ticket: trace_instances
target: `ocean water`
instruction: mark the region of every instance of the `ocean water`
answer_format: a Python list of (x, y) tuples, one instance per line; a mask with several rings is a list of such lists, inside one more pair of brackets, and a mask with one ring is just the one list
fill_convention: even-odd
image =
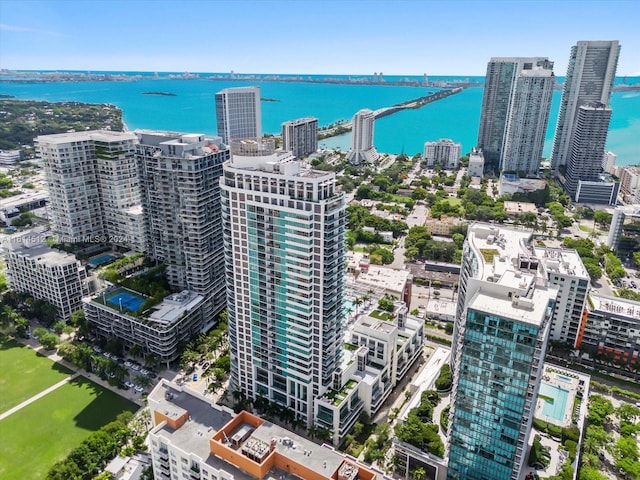
[[(277, 101), (262, 101), (263, 133), (279, 133), (282, 122), (306, 116), (318, 117), (320, 126), (350, 119), (361, 108), (375, 109), (423, 96), (438, 89), (425, 87), (265, 81), (235, 81), (215, 79), (170, 79), (162, 78), (120, 82), (0, 83), (0, 94), (12, 95), (19, 99), (58, 101), (74, 101), (115, 104), (123, 110), (124, 120), (130, 130), (140, 128), (216, 134), (214, 94), (224, 88), (259, 84), (262, 97)], [(463, 152), (467, 152), (476, 144), (483, 90), (481, 87), (475, 87), (415, 110), (406, 110), (377, 120), (375, 124), (374, 143), (379, 152), (415, 154), (422, 151), (424, 142), (446, 137), (462, 144)], [(606, 148), (618, 155), (617, 165), (640, 164), (640, 92), (613, 92), (611, 102), (613, 114)], [(561, 91), (555, 91), (543, 155), (549, 157), (561, 96)], [(320, 147), (350, 149), (351, 134), (320, 141)], [(150, 91), (172, 92), (175, 96), (142, 95)], [(345, 78), (341, 76), (317, 76), (313, 78)], [(406, 77), (385, 77), (388, 81), (399, 80)], [(469, 77), (471, 81), (481, 81), (483, 77)], [(446, 77), (451, 79), (466, 80), (461, 77)], [(636, 84), (636, 78), (627, 82)]]

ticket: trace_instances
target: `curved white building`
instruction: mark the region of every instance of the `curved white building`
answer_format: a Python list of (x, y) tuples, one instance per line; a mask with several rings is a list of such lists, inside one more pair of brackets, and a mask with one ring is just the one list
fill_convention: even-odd
[(347, 159), (349, 163), (357, 165), (365, 163), (371, 163), (378, 159), (379, 155), (373, 146), (374, 126), (375, 116), (374, 112), (368, 109), (362, 109), (354, 115), (352, 122), (353, 126), (352, 131), (352, 149), (348, 152)]

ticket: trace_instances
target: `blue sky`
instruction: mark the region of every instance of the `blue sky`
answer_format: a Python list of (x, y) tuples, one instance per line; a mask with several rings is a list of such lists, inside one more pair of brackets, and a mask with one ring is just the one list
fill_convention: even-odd
[(156, 0), (0, 0), (0, 67), (8, 69), (227, 72), (245, 73), (370, 74), (377, 72), (393, 75), (484, 75), (487, 62), (491, 56), (546, 56), (554, 61), (556, 75), (565, 75), (570, 48), (577, 40), (619, 40), (622, 45), (618, 75), (640, 75), (640, 2), (635, 0), (590, 1), (586, 0), (496, 0), (492, 1), (378, 0), (238, 0), (180, 1)]

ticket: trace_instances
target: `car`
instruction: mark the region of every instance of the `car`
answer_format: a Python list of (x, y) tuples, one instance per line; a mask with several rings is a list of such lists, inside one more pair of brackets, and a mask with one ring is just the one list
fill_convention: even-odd
[(149, 371), (143, 368), (141, 368), (140, 371), (140, 373), (144, 375), (148, 375)]
[(207, 369), (208, 367), (209, 369), (210, 364), (209, 362), (205, 362), (202, 366), (203, 371)]
[(157, 374), (154, 372), (150, 372), (152, 371), (148, 372), (147, 376), (148, 376), (153, 379), (157, 378)]
[(106, 358), (111, 358), (111, 354), (108, 352), (103, 352), (102, 355)]
[(129, 390), (131, 387), (126, 384), (121, 382), (118, 386), (120, 388), (124, 390)]
[(144, 388), (138, 385), (137, 384), (134, 388), (135, 391), (139, 393), (143, 392), (144, 390)]
[(119, 358), (116, 360), (118, 364), (122, 365), (126, 362), (121, 358)]
[(129, 388), (134, 388), (135, 386), (131, 381), (127, 381), (126, 383), (125, 381), (125, 386)]
[(192, 377), (192, 381), (194, 381), (194, 382), (198, 380), (198, 374), (196, 373), (194, 373)]
[(132, 365), (132, 362), (127, 360), (127, 361), (124, 362), (125, 367), (132, 367), (133, 363)]
[(134, 371), (140, 371), (141, 367), (140, 366), (136, 364), (132, 364), (131, 367)]
[(93, 347), (94, 352), (100, 354), (98, 353), (102, 353), (102, 349), (100, 347), (96, 346)]

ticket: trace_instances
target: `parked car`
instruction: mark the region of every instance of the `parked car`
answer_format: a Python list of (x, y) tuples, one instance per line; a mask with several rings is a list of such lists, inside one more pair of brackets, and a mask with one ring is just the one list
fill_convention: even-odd
[(143, 392), (144, 390), (144, 388), (138, 385), (137, 384), (134, 388), (135, 391), (139, 393)]
[(125, 386), (129, 388), (134, 388), (135, 386), (131, 381), (127, 381), (126, 383), (125, 381)]
[(192, 382), (193, 380), (194, 382), (198, 380), (198, 374), (196, 373), (194, 373), (192, 378)]

